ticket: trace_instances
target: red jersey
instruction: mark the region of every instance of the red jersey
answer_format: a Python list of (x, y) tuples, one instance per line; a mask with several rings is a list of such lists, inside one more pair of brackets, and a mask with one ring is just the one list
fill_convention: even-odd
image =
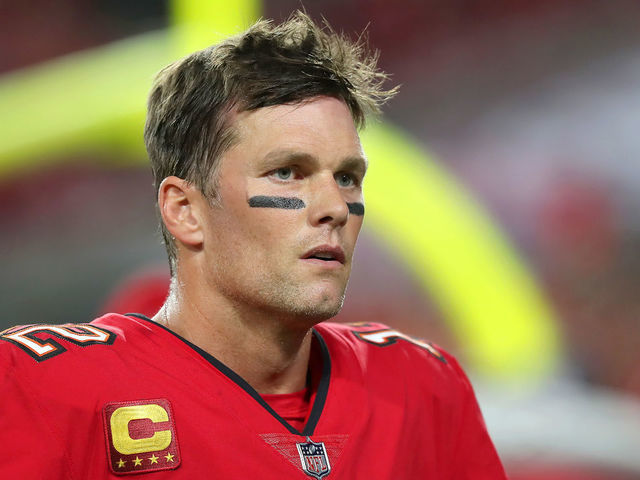
[(153, 480), (214, 478), (227, 479), (439, 479), (505, 479), (505, 474), (488, 435), (471, 386), (455, 359), (445, 352), (379, 324), (346, 325), (322, 323), (314, 327), (314, 353), (310, 364), (312, 396), (303, 429), (297, 430), (280, 417), (251, 386), (217, 359), (160, 325), (144, 317), (109, 314), (88, 324), (52, 326), (40, 325), (13, 328), (0, 333), (0, 452), (0, 479), (112, 479), (135, 473)]

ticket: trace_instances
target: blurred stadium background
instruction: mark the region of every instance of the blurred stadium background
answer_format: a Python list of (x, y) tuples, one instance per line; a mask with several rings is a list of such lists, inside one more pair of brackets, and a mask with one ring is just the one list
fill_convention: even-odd
[[(381, 65), (403, 89), (387, 109), (383, 123), (372, 124), (363, 137), (372, 165), (367, 187), (367, 216), (342, 321), (381, 321), (437, 343), (457, 354), (472, 376), (491, 432), (512, 479), (623, 480), (640, 479), (640, 139), (640, 2), (583, 0), (398, 0), (315, 0), (304, 5), (310, 14), (353, 36), (367, 28), (370, 43), (381, 52)], [(259, 15), (280, 20), (301, 5), (295, 0), (242, 0), (229, 5), (216, 1), (31, 0), (0, 3), (0, 181), (1, 329), (15, 324), (85, 322), (107, 309), (146, 310), (157, 304), (168, 274), (153, 207), (153, 191), (142, 142), (145, 95), (154, 72), (182, 54), (242, 28)]]

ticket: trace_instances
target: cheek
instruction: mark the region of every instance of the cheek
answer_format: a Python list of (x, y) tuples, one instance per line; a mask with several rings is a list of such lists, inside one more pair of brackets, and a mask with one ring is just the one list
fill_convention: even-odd
[(288, 210), (261, 208), (248, 208), (241, 222), (244, 234), (248, 237), (253, 245), (262, 245), (265, 250), (270, 250), (277, 249), (281, 246), (286, 246), (289, 239), (296, 238), (301, 215), (300, 210)]
[(348, 221), (347, 226), (350, 235), (354, 236), (354, 241), (358, 236), (362, 226), (363, 222), (363, 216), (359, 216), (351, 215)]

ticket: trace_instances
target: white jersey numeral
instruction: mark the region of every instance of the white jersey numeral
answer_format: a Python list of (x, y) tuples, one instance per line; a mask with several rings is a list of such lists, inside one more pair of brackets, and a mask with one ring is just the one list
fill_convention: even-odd
[(353, 333), (360, 339), (364, 341), (381, 347), (385, 347), (396, 343), (399, 339), (404, 340), (424, 349), (440, 360), (446, 361), (440, 352), (429, 343), (415, 338), (393, 329), (383, 329), (381, 330), (367, 331), (363, 332), (354, 330)]
[(0, 338), (16, 345), (38, 361), (42, 361), (64, 352), (66, 348), (52, 338), (43, 339), (41, 334), (47, 334), (80, 346), (85, 346), (99, 344), (112, 344), (116, 336), (112, 332), (87, 324), (67, 324), (65, 325), (34, 325), (6, 330), (0, 334)]

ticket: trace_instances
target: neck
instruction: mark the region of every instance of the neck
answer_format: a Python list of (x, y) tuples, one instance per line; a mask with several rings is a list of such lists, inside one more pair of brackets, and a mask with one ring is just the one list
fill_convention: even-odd
[(261, 394), (291, 393), (303, 389), (306, 383), (312, 337), (310, 328), (291, 328), (296, 322), (218, 298), (210, 292), (188, 296), (188, 289), (181, 288), (179, 281), (173, 281), (168, 300), (152, 320), (163, 325), (215, 357), (239, 375)]

